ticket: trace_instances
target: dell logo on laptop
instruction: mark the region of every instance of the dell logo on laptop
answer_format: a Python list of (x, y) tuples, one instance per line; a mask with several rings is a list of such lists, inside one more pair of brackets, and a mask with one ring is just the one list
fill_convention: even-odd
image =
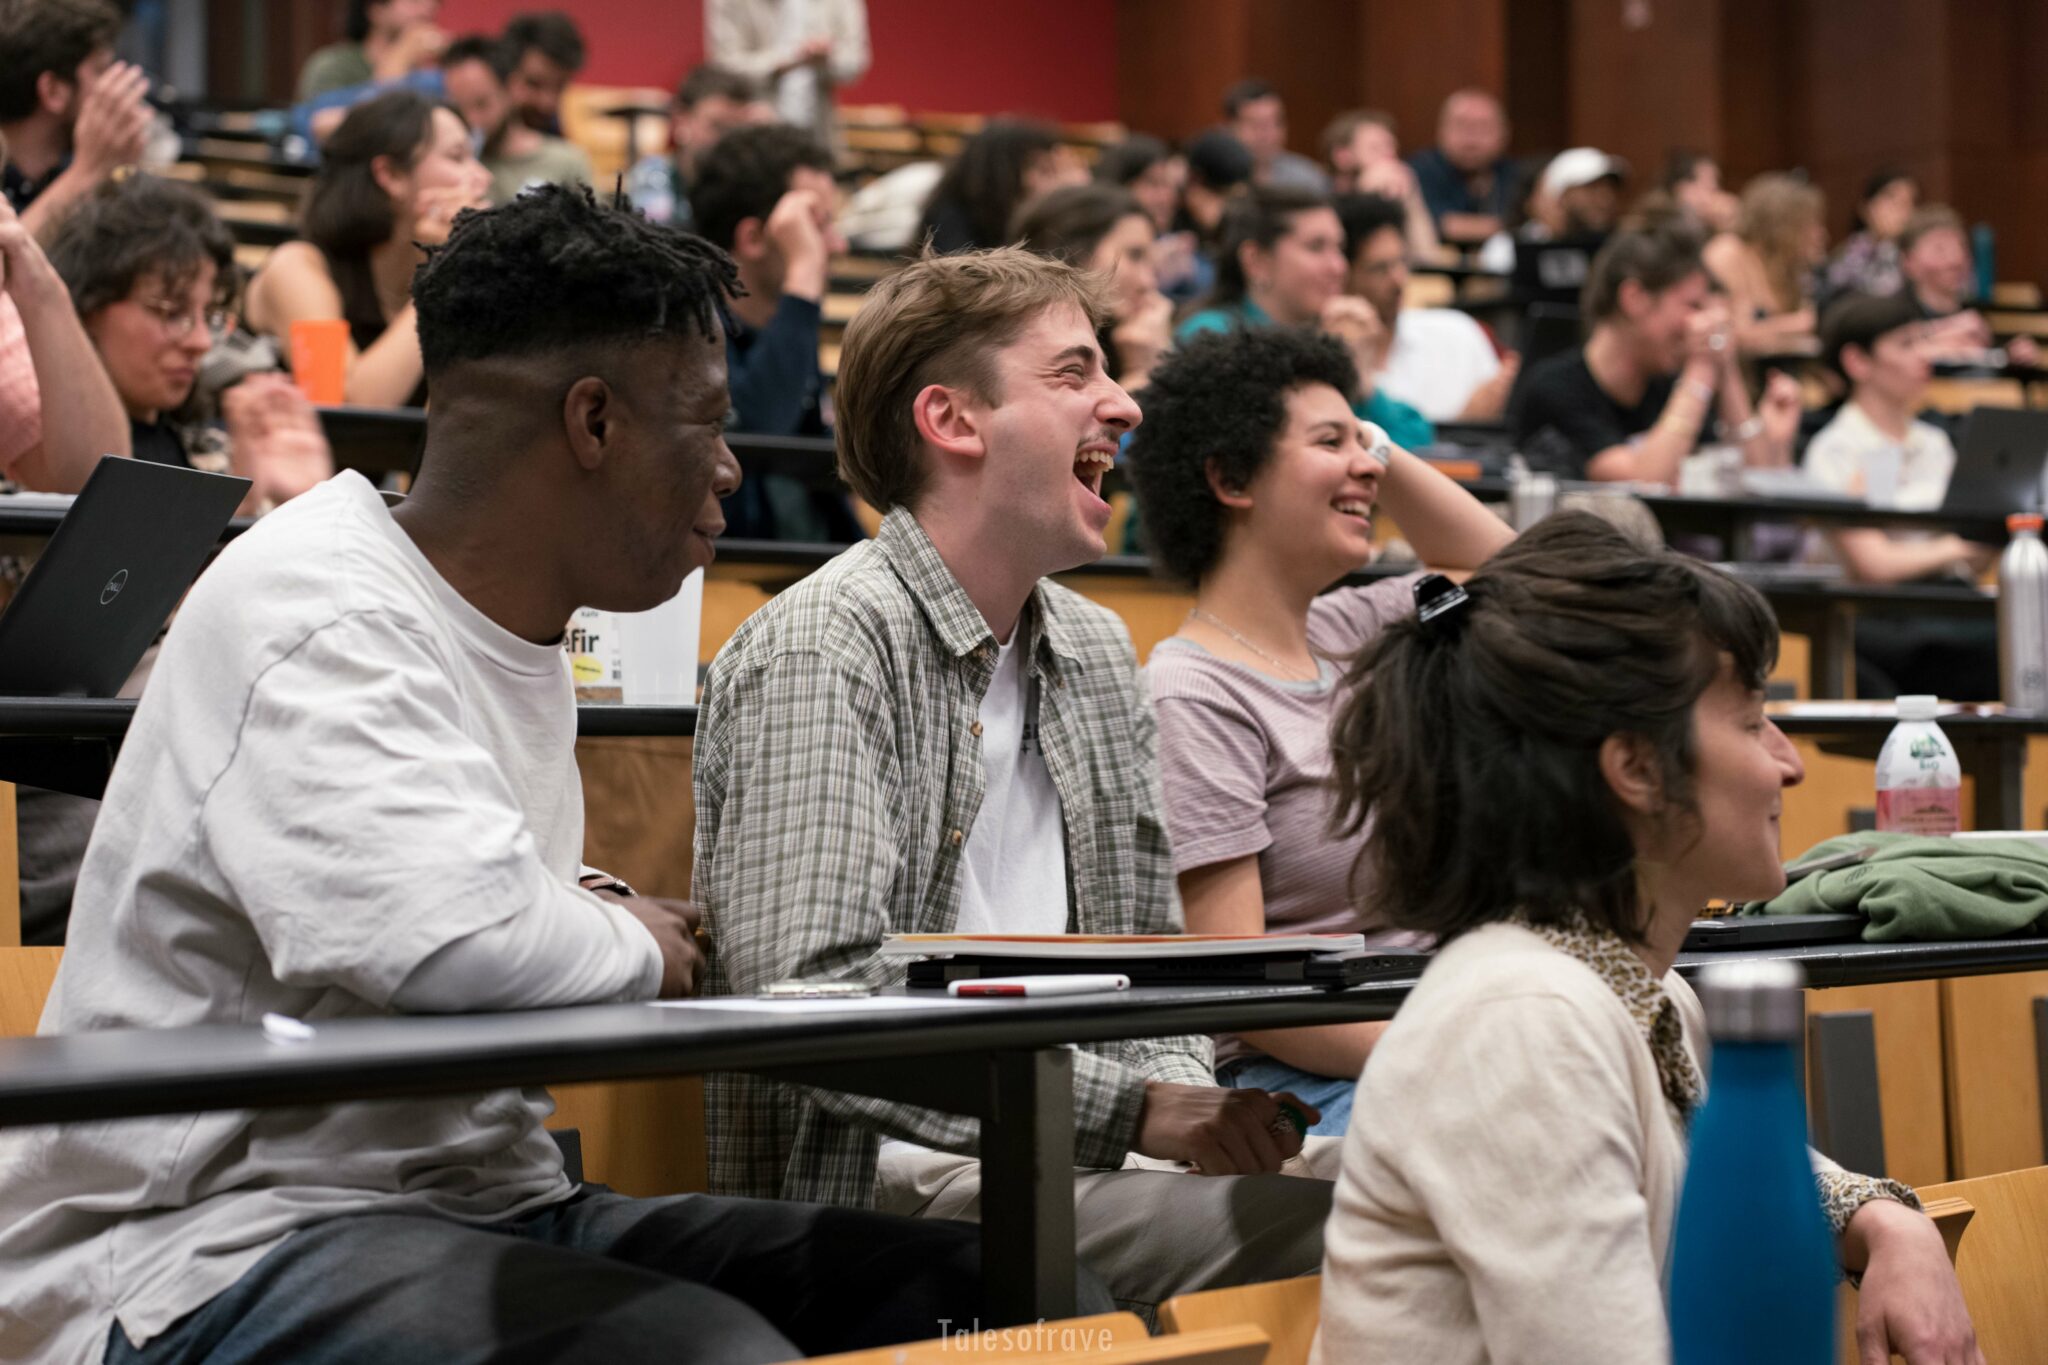
[(123, 568), (110, 579), (101, 592), (99, 599), (100, 605), (108, 605), (120, 594), (128, 581), (129, 571)]

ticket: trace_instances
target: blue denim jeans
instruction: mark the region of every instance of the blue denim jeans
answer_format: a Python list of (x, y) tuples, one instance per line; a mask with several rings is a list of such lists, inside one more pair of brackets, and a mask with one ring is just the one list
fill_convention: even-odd
[[(105, 1358), (109, 1365), (253, 1365), (257, 1362), (480, 1365), (484, 1362), (571, 1361), (602, 1365), (683, 1362), (747, 1365), (936, 1336), (943, 1320), (973, 1322), (981, 1303), (979, 1229), (963, 1222), (910, 1219), (827, 1206), (694, 1195), (639, 1200), (587, 1185), (572, 1199), (511, 1223), (475, 1227), (433, 1217), (370, 1214), (337, 1218), (290, 1235), (236, 1283), (138, 1350), (115, 1324)], [(1084, 1283), (1085, 1312), (1110, 1308), (1100, 1284)]]
[(1310, 1073), (1268, 1056), (1256, 1055), (1232, 1060), (1217, 1070), (1219, 1084), (1234, 1088), (1254, 1088), (1274, 1093), (1289, 1092), (1320, 1110), (1320, 1120), (1309, 1128), (1310, 1135), (1340, 1137), (1347, 1131), (1357, 1082), (1355, 1078), (1334, 1078)]

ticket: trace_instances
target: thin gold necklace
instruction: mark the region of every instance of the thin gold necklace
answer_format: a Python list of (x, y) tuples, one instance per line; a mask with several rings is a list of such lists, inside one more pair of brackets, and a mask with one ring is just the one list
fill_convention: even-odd
[(1297, 666), (1282, 661), (1263, 649), (1247, 637), (1213, 614), (1199, 607), (1193, 607), (1188, 613), (1187, 619), (1201, 621), (1214, 627), (1276, 669), (1287, 682), (1312, 682), (1320, 679), (1321, 673), (1319, 665), (1313, 677), (1303, 678), (1296, 676)]

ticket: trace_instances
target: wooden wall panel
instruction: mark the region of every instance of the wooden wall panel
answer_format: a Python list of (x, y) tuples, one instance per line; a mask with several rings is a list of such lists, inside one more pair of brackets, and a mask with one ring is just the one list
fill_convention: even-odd
[[(1571, 76), (1574, 69), (1570, 19), (1571, 0), (1516, 0), (1505, 8), (1504, 45), (1505, 96), (1512, 127), (1512, 143), (1519, 155), (1571, 146)], [(1417, 140), (1433, 135), (1434, 115)]]
[(1438, 0), (1429, 4), (1403, 3), (1399, 0), (1376, 0), (1358, 6), (1357, 58), (1363, 104), (1394, 115), (1404, 151), (1419, 149), (1433, 141), (1438, 111), (1446, 95), (1459, 88), (1481, 88), (1505, 99), (1508, 91), (1508, 0)]
[(2032, 1001), (2048, 995), (2048, 971), (1952, 979), (1942, 982), (1951, 1165), (1957, 1178), (1969, 1178), (2041, 1165), (2044, 1155)]
[(1119, 117), (1127, 126), (1178, 141), (1219, 122), (1221, 93), (1234, 81), (1248, 73), (1249, 0), (1116, 0)]
[(1289, 122), (1289, 146), (1298, 153), (1320, 160), (1320, 132), (1334, 116), (1361, 103), (1363, 69), (1357, 58), (1360, 5), (1354, 0), (1262, 0), (1250, 7), (1244, 75), (1261, 77), (1285, 92)]
[(1632, 162), (1631, 191), (1648, 187), (1670, 148), (1682, 146), (1720, 152), (1721, 85), (1721, 5), (1718, 0), (1661, 0), (1645, 8), (1651, 21), (1640, 28), (1629, 23), (1632, 6), (1582, 1), (1572, 4), (1571, 137), (1574, 144), (1593, 145)]

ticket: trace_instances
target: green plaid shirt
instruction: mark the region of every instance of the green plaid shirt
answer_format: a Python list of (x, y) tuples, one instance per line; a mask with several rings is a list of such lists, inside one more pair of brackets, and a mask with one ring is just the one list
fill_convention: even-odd
[[(754, 613), (715, 659), (703, 691), (694, 757), (697, 810), (694, 884), (714, 946), (706, 994), (748, 994), (783, 978), (838, 978), (897, 985), (904, 969), (876, 957), (884, 934), (953, 932), (958, 918), (965, 839), (983, 799), (985, 772), (973, 727), (996, 665), (998, 643), (913, 516), (894, 510), (874, 541), (852, 548)], [(1071, 932), (1176, 933), (1182, 926), (1162, 814), (1154, 727), (1127, 632), (1114, 614), (1046, 581), (1038, 584), (1019, 627), (1040, 700), (1040, 747), (1063, 808)], [(710, 1183), (713, 1192), (871, 1206), (882, 1134), (962, 1153), (977, 1150), (978, 1121), (920, 1108), (731, 1074), (707, 1082)], [(1210, 1041), (1192, 1036), (1082, 1045), (1074, 1059), (1077, 1161), (1092, 1168), (1120, 1165), (1135, 1133), (1146, 1080), (1212, 1085)]]

